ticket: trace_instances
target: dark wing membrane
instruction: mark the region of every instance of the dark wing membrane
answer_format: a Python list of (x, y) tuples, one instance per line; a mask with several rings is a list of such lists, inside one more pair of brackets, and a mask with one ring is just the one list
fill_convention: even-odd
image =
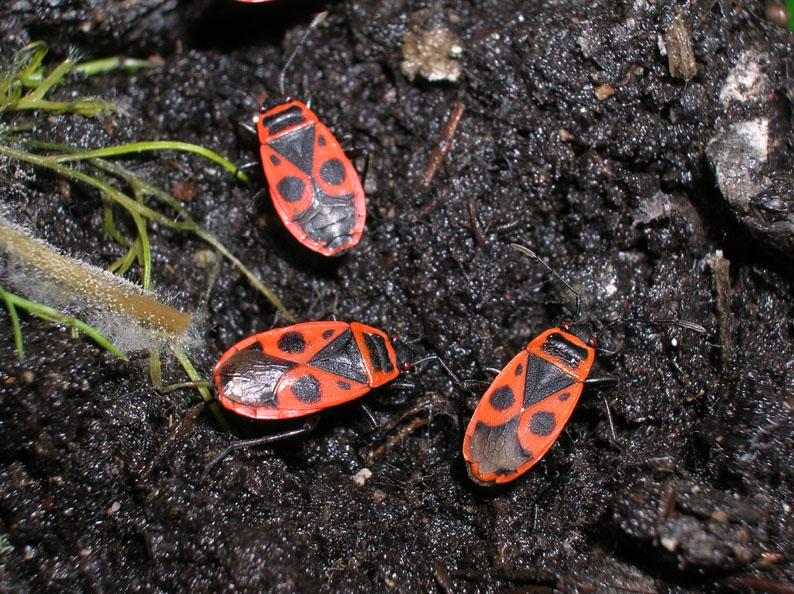
[(341, 196), (332, 196), (323, 191), (316, 183), (312, 182), (313, 190), (313, 200), (308, 209), (294, 219), (294, 224), (298, 225), (311, 239), (322, 246), (326, 251), (334, 252), (353, 243), (358, 220), (352, 194)]
[(531, 456), (530, 452), (522, 451), (516, 435), (519, 414), (522, 408), (522, 398), (529, 354), (525, 351), (521, 351), (499, 373), (481, 399), (467, 428), (463, 446), (463, 454), (468, 466), (469, 474), (479, 483), (490, 484), (500, 479), (504, 482), (511, 473)]
[[(222, 366), (215, 370), (215, 377), (219, 390), (219, 399), (224, 406), (246, 416), (257, 418), (268, 418), (272, 415), (277, 416), (276, 411), (278, 404), (276, 396), (276, 387), (281, 377), (296, 365), (269, 357), (262, 352), (258, 342), (251, 347), (237, 352), (226, 359)], [(249, 410), (254, 408), (260, 411)]]
[(475, 480), (479, 482), (502, 482), (500, 478), (511, 480), (520, 466), (532, 460), (533, 454), (522, 447), (517, 437), (518, 417), (514, 417), (503, 424), (496, 426), (490, 426), (481, 422), (476, 425), (470, 437), (469, 446), (472, 460), (469, 466), (470, 472)]

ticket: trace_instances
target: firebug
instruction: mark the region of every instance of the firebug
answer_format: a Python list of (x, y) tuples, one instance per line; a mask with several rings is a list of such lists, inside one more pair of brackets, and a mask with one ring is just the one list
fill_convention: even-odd
[(586, 343), (568, 331), (569, 325), (564, 323), (560, 327), (547, 330), (530, 342), (528, 346), (505, 366), (482, 397), (467, 428), (463, 444), (463, 453), (470, 475), (477, 483), (485, 485), (509, 482), (521, 475), (539, 461), (555, 442), (577, 403), (594, 361), (595, 339)]
[[(366, 203), (363, 189), (358, 173), (336, 139), (328, 129), (304, 103), (287, 97), (284, 102), (272, 107), (261, 106), (257, 127), (263, 168), (275, 208), (286, 227), (299, 242), (311, 250), (326, 256), (334, 256), (352, 248), (359, 242), (366, 220)], [(285, 65), (285, 71), (306, 37), (328, 14), (322, 13), (315, 18), (298, 46)], [(285, 97), (283, 70), (280, 79), (281, 94)]]
[(383, 331), (355, 322), (319, 321), (298, 324), (253, 335), (235, 344), (221, 356), (213, 371), (218, 390), (217, 400), (224, 407), (242, 416), (260, 420), (274, 420), (308, 417), (301, 427), (258, 438), (233, 442), (214, 458), (205, 469), (204, 474), (231, 451), (238, 448), (270, 443), (308, 433), (315, 425), (320, 415), (308, 416), (363, 396), (372, 389), (390, 382), (414, 366), (434, 359), (460, 385), (460, 380), (436, 354), (430, 354), (412, 363), (413, 348), (394, 337), (389, 338)]
[(263, 108), (257, 125), (263, 166), (275, 209), (292, 235), (307, 248), (326, 256), (334, 256), (355, 246), (360, 240), (366, 220), (366, 204), (363, 189), (357, 172), (337, 141), (328, 129), (306, 105), (295, 99), (270, 109)]
[(303, 323), (259, 333), (240, 341), (223, 354), (212, 372), (218, 388), (218, 400), (222, 406), (240, 415), (256, 419), (286, 419), (309, 415), (360, 397), (376, 387), (388, 383), (410, 367), (410, 348), (395, 338), (390, 339), (383, 331), (355, 322), (320, 321)]
[[(470, 475), (474, 482), (486, 486), (505, 483), (514, 480), (540, 461), (555, 442), (569, 419), (586, 383), (594, 383), (612, 378), (588, 379), (595, 357), (597, 337), (590, 337), (586, 342), (574, 334), (570, 322), (563, 322), (559, 328), (548, 329), (533, 340), (501, 370), (481, 399), (466, 430), (463, 445), (463, 455)], [(529, 249), (514, 243), (514, 248), (537, 260), (576, 296), (576, 320), (580, 310), (579, 294), (545, 262)], [(611, 321), (601, 332), (619, 322), (632, 321), (661, 324), (674, 323), (691, 330), (705, 332), (704, 327), (691, 322), (675, 320), (622, 320)]]

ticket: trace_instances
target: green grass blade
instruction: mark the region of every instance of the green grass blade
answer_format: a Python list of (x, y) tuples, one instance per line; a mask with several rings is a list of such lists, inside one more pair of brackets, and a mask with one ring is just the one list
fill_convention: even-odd
[(190, 143), (175, 141), (146, 141), (93, 150), (50, 156), (56, 162), (61, 162), (103, 158), (113, 157), (151, 151), (173, 150), (197, 154), (217, 164), (233, 174), (242, 182), (250, 185), (250, 179), (232, 163), (214, 152), (204, 147)]
[[(202, 385), (195, 385), (197, 389), (220, 425), (226, 431), (230, 431), (231, 429), (220, 408), (206, 386)], [(176, 345), (170, 345), (171, 350), (184, 369), (191, 381), (196, 382), (202, 382), (202, 379), (185, 352), (182, 348)]]
[(9, 308), (9, 311), (14, 310), (12, 321), (15, 333), (20, 339), (17, 343), (17, 348), (21, 361), (21, 332), (15, 310), (21, 308), (40, 318), (69, 328), (73, 328), (85, 334), (105, 349), (122, 359), (127, 360), (126, 356), (103, 336), (99, 331), (78, 319), (62, 313), (54, 308), (28, 300), (17, 295), (9, 293), (0, 288), (0, 296)]
[(16, 308), (12, 299), (11, 300), (12, 295), (6, 292), (4, 289), (0, 288), (0, 296), (5, 303), (11, 320), (19, 362), (24, 361), (24, 353), (21, 329)]
[(150, 68), (154, 65), (152, 61), (139, 59), (122, 57), (110, 57), (76, 64), (74, 68), (75, 72), (88, 76), (93, 76), (98, 74), (112, 71), (118, 69), (122, 69), (128, 73), (133, 73), (139, 70)]
[[(219, 251), (237, 266), (255, 287), (266, 296), (271, 303), (291, 322), (296, 321), (277, 296), (269, 289), (249, 270), (216, 238), (194, 222), (174, 198), (162, 191), (144, 182), (122, 168), (95, 157), (91, 162), (97, 166), (123, 178), (136, 188), (143, 188), (149, 193), (161, 199), (177, 210), (184, 221), (173, 220), (133, 199), (115, 188), (93, 177), (60, 164), (58, 161), (71, 160), (66, 157), (78, 156), (83, 157), (87, 154), (96, 154), (104, 150), (62, 155), (54, 157), (39, 155), (0, 145), (0, 153), (21, 160), (52, 169), (65, 177), (82, 181), (105, 193), (127, 210), (134, 217), (138, 215), (172, 228), (185, 231), (192, 231)], [(144, 248), (144, 272), (150, 263), (146, 256)], [(46, 143), (29, 143), (40, 147)], [(112, 146), (112, 150), (120, 148)]]

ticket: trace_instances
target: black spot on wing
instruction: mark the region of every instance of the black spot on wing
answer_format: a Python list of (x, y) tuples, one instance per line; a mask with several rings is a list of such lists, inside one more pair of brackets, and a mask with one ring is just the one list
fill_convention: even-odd
[(280, 351), (291, 354), (299, 354), (304, 352), (306, 345), (304, 337), (300, 332), (295, 331), (291, 331), (283, 334), (278, 340), (277, 345)]
[(544, 437), (550, 435), (554, 430), (556, 426), (556, 419), (553, 413), (543, 411), (539, 411), (531, 416), (529, 426), (530, 431), (533, 435)]
[(492, 392), (489, 399), (489, 404), (496, 410), (501, 412), (510, 408), (515, 402), (515, 395), (512, 389), (508, 386), (501, 386)]
[(529, 355), (523, 399), (523, 408), (527, 408), (542, 401), (560, 391), (574, 384), (575, 380), (566, 374), (558, 367), (534, 355)]
[(291, 387), (291, 390), (296, 399), (307, 404), (313, 404), (319, 402), (321, 398), (321, 385), (318, 379), (309, 373), (303, 373), (295, 382)]
[(330, 338), (334, 334), (334, 330), (327, 330), (323, 332), (322, 337), (322, 338), (326, 340)]
[(293, 176), (286, 176), (277, 183), (276, 187), (279, 194), (286, 202), (293, 203), (300, 201), (303, 195), (305, 187), (303, 180)]
[(362, 384), (367, 384), (368, 380), (361, 355), (351, 331), (347, 329), (315, 354), (308, 363), (309, 365), (328, 372), (340, 377)]
[(320, 168), (320, 177), (326, 184), (333, 185), (339, 185), (344, 182), (346, 175), (345, 167), (341, 160), (337, 159), (329, 159), (322, 164)]

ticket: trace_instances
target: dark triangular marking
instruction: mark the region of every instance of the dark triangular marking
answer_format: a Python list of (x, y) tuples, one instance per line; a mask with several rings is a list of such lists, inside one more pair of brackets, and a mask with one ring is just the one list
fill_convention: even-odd
[(291, 163), (309, 177), (312, 177), (312, 171), (314, 152), (315, 126), (311, 125), (288, 132), (281, 137), (274, 140), (269, 141), (268, 145), (278, 154)]
[(527, 368), (526, 381), (524, 389), (523, 408), (528, 408), (561, 391), (575, 383), (575, 380), (554, 365), (534, 355), (530, 355)]
[(368, 384), (368, 379), (363, 364), (362, 356), (355, 342), (352, 332), (348, 329), (328, 344), (310, 359), (309, 364), (313, 367), (326, 371), (361, 384)]

